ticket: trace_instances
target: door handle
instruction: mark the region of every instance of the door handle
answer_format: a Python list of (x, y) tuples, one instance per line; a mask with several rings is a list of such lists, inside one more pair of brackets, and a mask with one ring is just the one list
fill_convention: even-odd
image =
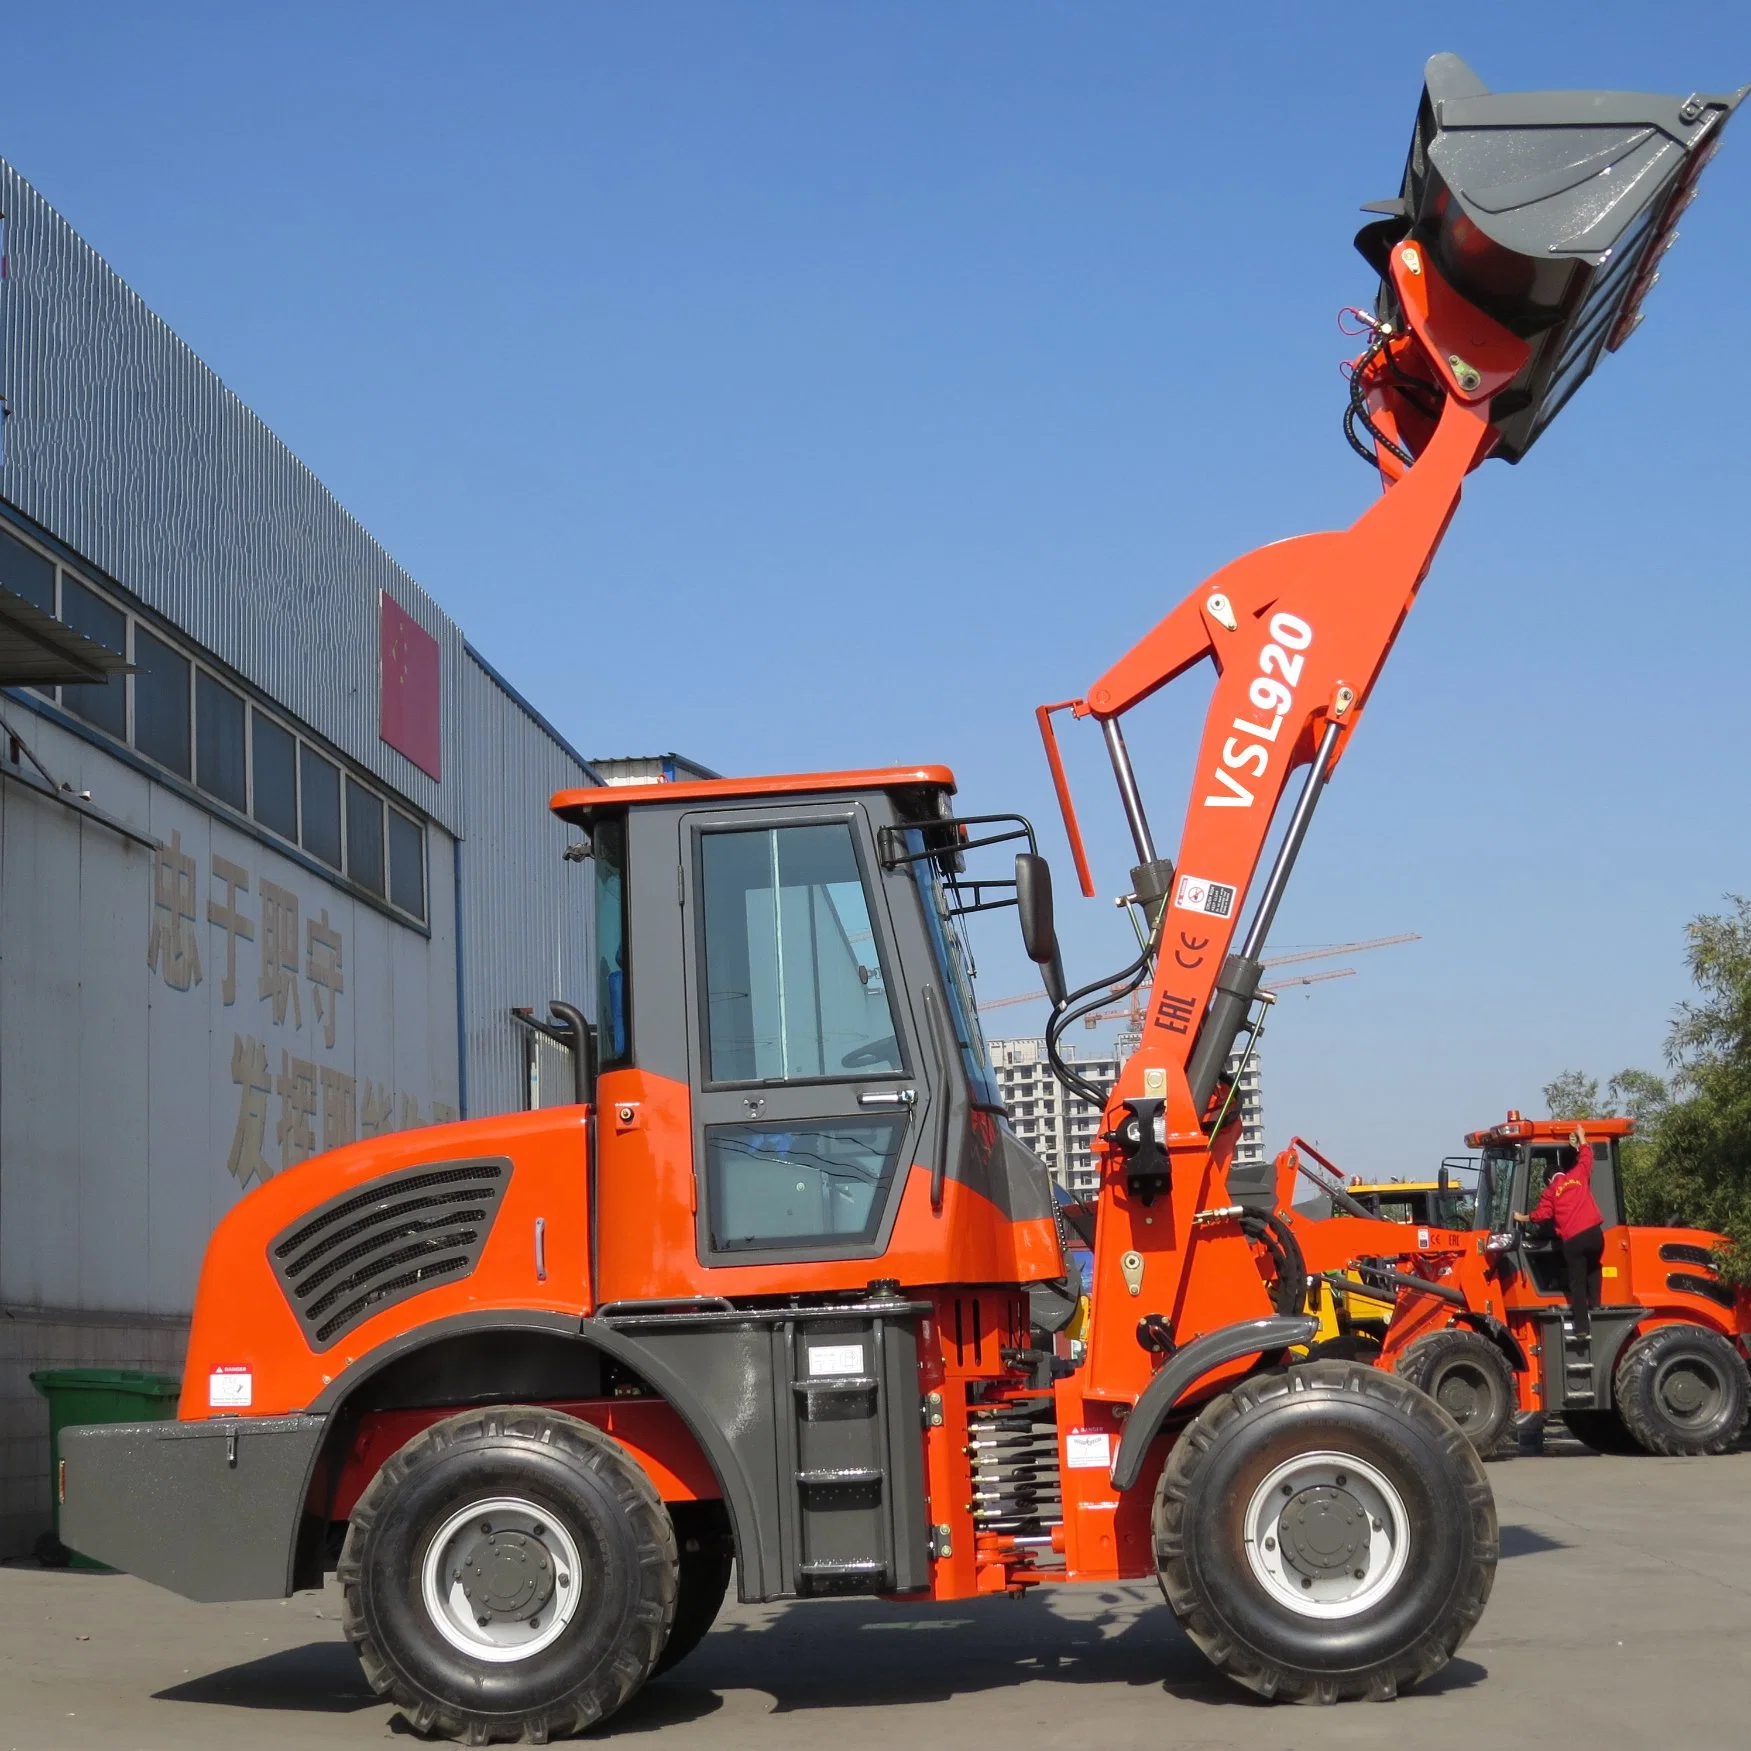
[(916, 1091), (910, 1088), (895, 1091), (865, 1092), (858, 1095), (858, 1105), (866, 1107), (893, 1106), (910, 1108), (916, 1104)]

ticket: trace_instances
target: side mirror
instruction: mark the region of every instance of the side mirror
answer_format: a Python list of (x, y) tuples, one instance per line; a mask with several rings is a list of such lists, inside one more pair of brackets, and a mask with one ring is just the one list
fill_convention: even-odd
[(1034, 853), (1021, 853), (1015, 859), (1016, 900), (1025, 950), (1030, 958), (1041, 967), (1044, 987), (1055, 1008), (1062, 1005), (1067, 995), (1067, 986), (1055, 930), (1051, 874), (1046, 860)]

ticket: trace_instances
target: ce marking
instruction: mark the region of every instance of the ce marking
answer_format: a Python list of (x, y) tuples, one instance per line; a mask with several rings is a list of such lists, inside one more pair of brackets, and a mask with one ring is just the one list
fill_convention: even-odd
[[(1177, 964), (1184, 969), (1194, 969), (1202, 964), (1204, 957), (1203, 952), (1209, 945), (1210, 938), (1195, 938), (1188, 932), (1182, 930), (1179, 934), (1180, 947), (1176, 948), (1174, 958)], [(1189, 950), (1191, 958), (1186, 957)]]

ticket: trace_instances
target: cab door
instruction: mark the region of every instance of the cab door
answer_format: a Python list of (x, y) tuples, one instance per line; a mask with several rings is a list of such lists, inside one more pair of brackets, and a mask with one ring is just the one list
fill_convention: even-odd
[[(1566, 1265), (1553, 1231), (1542, 1232), (1536, 1225), (1526, 1224), (1519, 1250), (1526, 1279), (1539, 1295), (1554, 1302), (1566, 1296)], [(1556, 1145), (1534, 1144), (1524, 1147), (1522, 1154), (1522, 1182), (1519, 1188), (1515, 1207), (1528, 1212), (1533, 1210), (1549, 1182), (1560, 1170), (1562, 1148)]]
[(875, 859), (874, 836), (864, 806), (852, 800), (786, 809), (691, 814), (683, 820), (683, 878), (690, 924), (687, 974), (699, 1260), (707, 1266), (876, 1258), (884, 1252), (908, 1169), (917, 1156), (930, 1097)]

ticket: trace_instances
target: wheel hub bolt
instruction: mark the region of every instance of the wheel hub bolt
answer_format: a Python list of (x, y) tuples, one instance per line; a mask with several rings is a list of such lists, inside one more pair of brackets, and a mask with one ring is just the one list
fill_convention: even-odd
[(492, 1526), (490, 1522), (482, 1520), (480, 1527), (481, 1533), (490, 1535), (492, 1531)]
[(1267, 1550), (1276, 1550), (1276, 1541), (1274, 1537), (1267, 1536), (1264, 1541), (1264, 1548)]
[(1383, 1531), (1383, 1523), (1380, 1519), (1376, 1518), (1371, 1521), (1373, 1531)]
[(569, 1587), (570, 1583), (570, 1576), (562, 1571), (557, 1578), (559, 1587)]
[(1353, 1571), (1354, 1578), (1362, 1581), (1365, 1577), (1365, 1570), (1358, 1568)]
[(1344, 1487), (1347, 1483), (1347, 1474), (1339, 1473), (1335, 1475), (1335, 1482), (1338, 1487)]
[(1305, 1589), (1311, 1589), (1313, 1582), (1311, 1577), (1303, 1577), (1301, 1581), (1301, 1586)]
[(1284, 1483), (1281, 1487), (1281, 1492), (1285, 1497), (1289, 1497), (1292, 1493), (1292, 1486), (1288, 1483)]

